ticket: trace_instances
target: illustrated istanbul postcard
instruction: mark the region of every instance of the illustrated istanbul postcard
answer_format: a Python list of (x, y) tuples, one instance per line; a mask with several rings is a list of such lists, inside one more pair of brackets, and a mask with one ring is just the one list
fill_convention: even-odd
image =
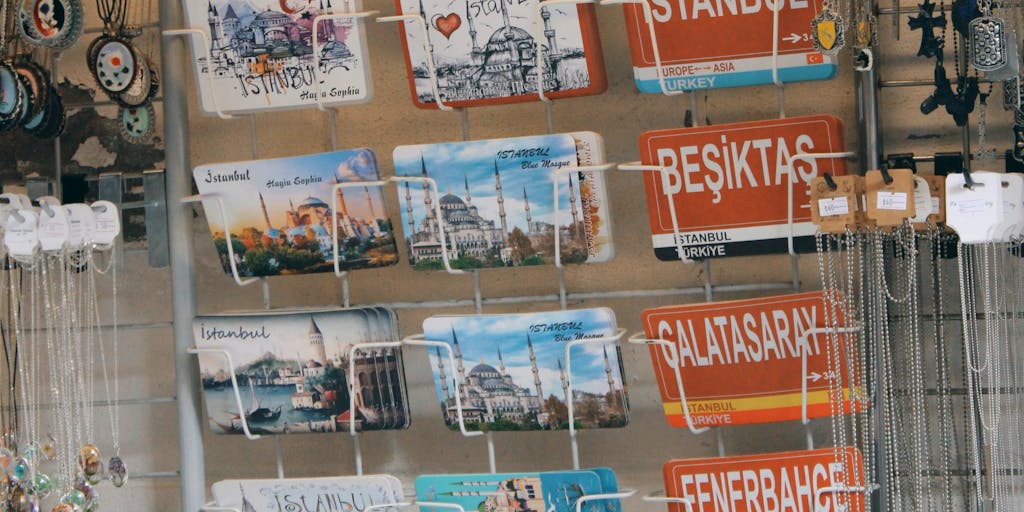
[[(241, 434), (246, 426), (254, 434), (279, 434), (313, 432), (340, 432), (407, 428), (410, 419), (401, 351), (394, 348), (352, 351), (353, 345), (395, 338), (389, 312), (380, 308), (355, 308), (335, 311), (302, 311), (196, 317), (193, 323), (196, 346), (201, 349), (220, 349), (231, 355), (231, 367), (221, 351), (201, 352), (198, 357), (204, 397), (211, 429), (214, 433)], [(239, 412), (232, 380), (232, 370), (244, 410)], [(350, 358), (355, 378), (350, 383)]]
[(618, 348), (616, 344), (584, 343), (571, 349), (571, 365), (565, 360), (565, 345), (570, 340), (599, 338), (614, 335), (616, 328), (614, 313), (606, 308), (503, 315), (439, 316), (428, 318), (423, 325), (426, 338), (450, 343), (454, 364), (445, 351), (439, 348), (428, 352), (444, 419), (450, 428), (457, 429), (460, 402), (464, 421), (470, 428), (486, 430), (539, 430), (568, 428), (568, 403), (572, 398), (577, 428), (612, 428), (625, 426), (628, 421), (628, 403)]
[[(557, 229), (562, 263), (603, 262), (613, 258), (610, 218), (603, 174), (596, 172), (557, 172), (566, 167), (603, 163), (603, 143), (597, 133), (577, 133), (397, 147), (393, 152), (396, 176), (429, 177), (437, 182), (439, 197), (435, 197), (427, 184), (406, 184), (399, 188), (400, 209), (407, 239), (409, 261), (416, 269), (439, 269), (443, 264), (436, 209), (439, 203), (445, 233), (445, 244), (452, 267), (464, 268), (540, 265), (553, 263), (555, 235)], [(559, 184), (558, 215), (555, 219), (553, 183), (556, 179)]]
[(343, 270), (388, 266), (397, 262), (398, 256), (391, 224), (385, 209), (381, 185), (371, 185), (340, 189), (336, 195), (334, 188), (337, 183), (379, 180), (379, 174), (375, 155), (367, 148), (277, 159), (248, 161), (198, 166), (193, 171), (199, 194), (215, 194), (223, 204), (229, 219), (223, 219), (216, 199), (204, 199), (204, 208), (215, 245), (226, 273), (231, 273), (227, 241), (230, 237), (238, 273), (242, 276), (268, 276), (325, 272), (334, 270), (334, 226), (337, 226), (339, 268)]
[(547, 97), (554, 98), (599, 94), (606, 89), (606, 79), (594, 5), (574, 4), (551, 5), (538, 9), (538, 0), (396, 0), (396, 10), (404, 14), (420, 15), (426, 24), (426, 35), (420, 23), (402, 23), (401, 28), (406, 57), (406, 64), (414, 103), (420, 108), (436, 108), (428, 55), (432, 58), (437, 90), (444, 104), (457, 107), (539, 100), (538, 81)]
[(321, 16), (361, 10), (359, 0), (184, 0), (185, 13), (189, 27), (203, 31), (209, 51), (198, 39), (191, 43), (202, 107), (207, 113), (234, 113), (310, 106), (315, 105), (318, 90), (323, 104), (330, 105), (367, 102), (371, 96), (365, 31), (356, 18), (317, 19)]

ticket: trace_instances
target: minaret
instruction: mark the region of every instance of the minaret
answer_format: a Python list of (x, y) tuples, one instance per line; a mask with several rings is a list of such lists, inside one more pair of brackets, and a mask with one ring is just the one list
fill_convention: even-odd
[(428, 18), (425, 12), (422, 0), (419, 0), (419, 13), (425, 24), (427, 28), (425, 36), (426, 36), (428, 45), (428, 58), (433, 59), (434, 46), (431, 41), (429, 28), (431, 24), (430, 18)]
[[(426, 210), (426, 223), (428, 232), (433, 233), (435, 230), (435, 212), (432, 203), (432, 198), (430, 192), (430, 185), (425, 181), (422, 186), (424, 194), (424, 202)], [(428, 178), (424, 157), (421, 151), (421, 177)]]
[(525, 209), (527, 224), (527, 232), (532, 232), (532, 220), (530, 206), (526, 190), (524, 185), (523, 190), (523, 196), (525, 204)]
[(441, 411), (446, 412), (447, 408), (447, 404), (451, 397), (448, 385), (444, 361), (441, 355), (439, 347), (435, 347), (435, 351), (437, 359), (437, 363), (439, 372), (439, 376), (442, 386), (442, 390), (446, 401)]
[[(210, 32), (211, 50), (215, 50), (221, 48), (219, 41), (220, 39), (220, 20), (216, 7), (212, 5), (212, 2), (208, 2), (208, 21), (210, 28)], [(214, 72), (212, 68), (213, 63), (211, 62), (207, 64), (211, 66), (210, 73)]]
[(464, 182), (466, 202), (467, 207), (471, 207), (471, 197), (470, 190), (468, 184), (468, 179), (464, 173)]
[(466, 2), (466, 18), (468, 22), (468, 28), (471, 39), (471, 48), (472, 46), (471, 58), (474, 65), (478, 65), (482, 64), (483, 51), (478, 44), (477, 35), (478, 34), (476, 29), (468, 0)]
[(373, 220), (377, 219), (373, 202), (369, 191), (368, 186), (364, 186), (364, 190), (366, 201), (370, 209), (371, 217), (369, 217)]
[[(495, 185), (497, 200), (503, 241), (507, 246), (508, 242), (508, 233), (506, 215), (499, 172), (496, 160), (494, 160), (494, 165)], [(504, 6), (503, 1), (501, 6)]]
[(309, 343), (313, 346), (315, 359), (319, 363), (326, 365), (327, 363), (327, 359), (324, 342), (323, 335), (321, 331), (312, 317), (310, 317), (311, 323), (309, 334)]
[(271, 223), (269, 217), (269, 216), (262, 193), (259, 193), (259, 198), (262, 211), (265, 222), (266, 227), (268, 230), (272, 229)]
[(538, 398), (543, 402), (544, 397), (535, 354), (529, 334), (527, 332), (527, 337), (529, 357), (534, 378), (534, 382)]
[(577, 229), (578, 219), (578, 212), (576, 207), (574, 186), (573, 183), (572, 176), (570, 173), (569, 178), (569, 201), (571, 208), (572, 223), (571, 230), (574, 235), (578, 235)]
[(559, 357), (558, 362), (558, 367), (560, 376), (561, 384), (566, 403), (568, 403), (569, 397), (569, 386), (567, 377), (562, 365), (561, 359)]
[(299, 219), (293, 203), (291, 198), (289, 198), (289, 216), (291, 220), (291, 227), (297, 227), (299, 224)]
[[(355, 235), (348, 212), (343, 191), (343, 189), (337, 189), (338, 209), (336, 213), (342, 233), (347, 237)], [(336, 177), (336, 183), (341, 183), (337, 179)]]
[(603, 347), (604, 351), (604, 359), (605, 371), (608, 384), (609, 388), (609, 395), (610, 399), (609, 401), (613, 400), (616, 395), (612, 371), (608, 356), (607, 347), (606, 345)]
[(497, 352), (499, 364), (499, 372), (503, 377), (506, 373), (506, 368), (503, 362), (502, 354), (500, 348), (500, 346), (497, 346)]
[(413, 213), (413, 209), (411, 201), (411, 194), (408, 180), (405, 183), (405, 193), (406, 209), (408, 220), (409, 229), (406, 237), (409, 239), (410, 249), (415, 236), (415, 222)]
[(551, 15), (547, 8), (543, 8), (541, 11), (541, 16), (543, 21), (544, 33), (548, 43), (547, 56), (553, 56), (558, 52), (555, 34), (555, 30), (552, 29), (550, 22)]
[(451, 329), (453, 342), (453, 350), (456, 361), (458, 378), (459, 385), (465, 385), (466, 381), (463, 363), (463, 360), (456, 334), (452, 325)]

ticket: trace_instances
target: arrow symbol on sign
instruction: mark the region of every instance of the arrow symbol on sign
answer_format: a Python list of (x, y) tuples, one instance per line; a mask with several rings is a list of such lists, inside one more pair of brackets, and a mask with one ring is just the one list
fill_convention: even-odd
[(816, 382), (820, 380), (823, 376), (823, 375), (817, 372), (813, 372), (807, 376), (807, 379), (813, 382)]
[(801, 40), (802, 36), (798, 34), (794, 33), (791, 33), (790, 35), (782, 38), (782, 39), (791, 43), (791, 44), (795, 44), (799, 42)]

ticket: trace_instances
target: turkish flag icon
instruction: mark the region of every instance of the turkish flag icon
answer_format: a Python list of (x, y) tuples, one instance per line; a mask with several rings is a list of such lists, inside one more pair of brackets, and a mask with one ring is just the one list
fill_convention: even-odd
[(824, 58), (823, 54), (819, 53), (810, 53), (806, 55), (806, 60), (807, 64), (820, 64), (824, 63)]

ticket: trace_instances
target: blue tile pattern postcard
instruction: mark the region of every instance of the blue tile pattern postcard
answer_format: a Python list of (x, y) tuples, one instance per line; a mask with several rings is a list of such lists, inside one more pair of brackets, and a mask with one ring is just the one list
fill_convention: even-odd
[(614, 313), (606, 308), (515, 314), (460, 316), (436, 316), (426, 319), (423, 326), (426, 339), (448, 343), (453, 355), (437, 346), (428, 353), (443, 416), (449, 428), (458, 429), (459, 405), (467, 428), (477, 430), (543, 430), (568, 428), (568, 402), (572, 399), (576, 428), (605, 428), (624, 427), (628, 422), (628, 404), (618, 344), (584, 343), (571, 348), (571, 365), (566, 362), (565, 347), (569, 341), (601, 338), (615, 335), (616, 327)]
[[(576, 512), (577, 503), (585, 496), (613, 492), (603, 487), (601, 478), (593, 470), (531, 473), (499, 473), (436, 475), (420, 475), (414, 482), (418, 502), (450, 503), (459, 505), (467, 512)], [(608, 512), (619, 507), (618, 500), (590, 500), (582, 502), (581, 509), (585, 512)], [(431, 512), (431, 508), (426, 505), (420, 507), (421, 512)]]

